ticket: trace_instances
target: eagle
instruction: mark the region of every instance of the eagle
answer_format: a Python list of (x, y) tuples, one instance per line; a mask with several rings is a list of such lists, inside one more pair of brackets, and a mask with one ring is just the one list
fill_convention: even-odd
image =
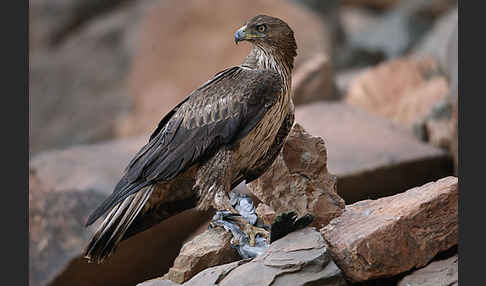
[(291, 96), (291, 75), (297, 48), (293, 32), (287, 23), (278, 18), (265, 15), (257, 15), (235, 32), (234, 42), (246, 41), (252, 44), (252, 49), (241, 65), (225, 69), (191, 93), (163, 117), (148, 141), (131, 160), (113, 191), (89, 216), (85, 226), (91, 225), (102, 216), (107, 214), (85, 249), (85, 257), (91, 262), (101, 262), (114, 252), (119, 242), (187, 209), (195, 207), (200, 210), (233, 210), (228, 193), (243, 181), (248, 183), (256, 179), (270, 167), (281, 150), (294, 121), (294, 107)]

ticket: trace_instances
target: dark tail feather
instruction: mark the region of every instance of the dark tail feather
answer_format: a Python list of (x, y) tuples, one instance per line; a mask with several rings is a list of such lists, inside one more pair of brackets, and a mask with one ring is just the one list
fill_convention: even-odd
[(153, 191), (153, 186), (149, 186), (129, 196), (113, 207), (95, 234), (85, 251), (85, 257), (89, 259), (90, 262), (95, 261), (99, 263), (103, 261), (107, 257), (112, 254), (119, 242), (121, 241), (129, 227), (143, 208)]
[[(121, 201), (121, 202), (129, 196), (148, 186), (154, 184), (149, 181), (142, 183), (137, 182), (131, 183), (127, 183), (122, 179), (115, 188), (115, 190), (112, 195), (111, 195), (104, 201), (102, 203), (98, 208), (93, 211), (86, 222), (86, 226), (93, 224), (96, 220), (107, 212), (117, 201)], [(120, 196), (114, 195), (117, 193), (122, 193), (126, 195)], [(125, 190), (117, 192), (117, 190), (120, 190), (123, 189)], [(115, 206), (113, 209), (117, 207)]]

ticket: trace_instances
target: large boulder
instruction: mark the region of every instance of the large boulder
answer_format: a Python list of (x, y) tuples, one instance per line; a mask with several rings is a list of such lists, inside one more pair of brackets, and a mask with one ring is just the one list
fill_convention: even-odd
[(308, 133), (323, 138), (327, 150), (327, 168), (331, 174), (336, 175), (338, 180), (337, 189), (338, 194), (349, 204), (357, 201), (370, 198), (374, 199), (402, 192), (408, 189), (452, 174), (453, 170), (452, 163), (446, 152), (438, 148), (422, 143), (409, 134), (407, 130), (370, 113), (341, 102), (335, 103), (321, 102), (297, 107), (295, 112), (296, 122), (303, 126)]
[(270, 207), (278, 214), (289, 211), (295, 211), (300, 217), (308, 213), (315, 216), (313, 226), (322, 227), (334, 218), (340, 215), (345, 205), (344, 200), (336, 193), (336, 177), (327, 171), (327, 151), (323, 139), (307, 133), (297, 122), (290, 132), (280, 154), (272, 165), (264, 174), (254, 181), (248, 184), (248, 188), (257, 198)]
[(447, 250), (458, 243), (458, 179), (454, 177), (448, 177), (432, 182), (397, 195), (376, 200), (365, 200), (347, 206), (343, 214), (324, 227), (321, 231), (331, 254), (336, 263), (350, 280), (355, 282), (391, 276), (407, 271), (416, 267), (423, 267), (439, 252)]
[[(276, 241), (262, 254), (251, 261), (243, 260), (206, 269), (195, 276), (190, 280), (181, 284), (185, 286), (208, 285), (259, 285), (263, 286), (268, 285), (278, 286), (282, 285), (306, 285), (343, 286), (347, 285), (341, 271), (335, 264), (330, 257), (320, 234), (314, 229), (309, 227), (294, 232)], [(137, 286), (170, 286), (181, 285), (165, 279), (161, 278), (147, 281)]]
[(326, 29), (318, 16), (304, 6), (281, 0), (253, 0), (250, 6), (246, 1), (206, 0), (196, 0), (182, 1), (170, 0), (161, 2), (150, 11), (143, 23), (142, 30), (134, 57), (134, 64), (129, 77), (130, 93), (133, 98), (133, 107), (130, 114), (119, 125), (118, 132), (121, 136), (149, 133), (162, 117), (192, 91), (208, 80), (218, 72), (228, 67), (241, 64), (251, 48), (249, 43), (244, 42), (237, 46), (233, 43), (234, 32), (256, 14), (266, 14), (282, 18), (291, 26), (295, 33), (298, 48), (295, 69), (318, 53), (329, 54), (329, 42)]

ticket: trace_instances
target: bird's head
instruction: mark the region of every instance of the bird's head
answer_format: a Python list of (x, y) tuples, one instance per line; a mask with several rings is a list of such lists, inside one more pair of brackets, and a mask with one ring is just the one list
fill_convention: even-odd
[(265, 15), (257, 15), (248, 21), (246, 25), (245, 25), (235, 32), (235, 42), (236, 44), (241, 41), (247, 41), (263, 48), (267, 48), (286, 49), (293, 53), (294, 53), (297, 48), (293, 32), (291, 28), (283, 21), (281, 19)]

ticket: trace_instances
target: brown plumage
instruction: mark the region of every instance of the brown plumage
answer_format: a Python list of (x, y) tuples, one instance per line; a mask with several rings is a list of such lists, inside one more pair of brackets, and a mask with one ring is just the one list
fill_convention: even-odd
[(193, 92), (163, 118), (145, 146), (132, 159), (112, 194), (93, 212), (87, 222), (88, 226), (108, 212), (106, 217), (86, 249), (85, 256), (92, 261), (100, 262), (112, 253), (121, 240), (146, 229), (175, 214), (195, 206), (203, 210), (213, 207), (217, 209), (231, 209), (227, 192), (243, 181), (249, 182), (259, 177), (273, 162), (280, 151), (294, 121), (292, 100), (290, 94), (293, 63), (297, 48), (291, 28), (283, 20), (259, 14), (235, 33), (235, 42), (248, 41), (254, 46), (242, 65), (225, 69)]

